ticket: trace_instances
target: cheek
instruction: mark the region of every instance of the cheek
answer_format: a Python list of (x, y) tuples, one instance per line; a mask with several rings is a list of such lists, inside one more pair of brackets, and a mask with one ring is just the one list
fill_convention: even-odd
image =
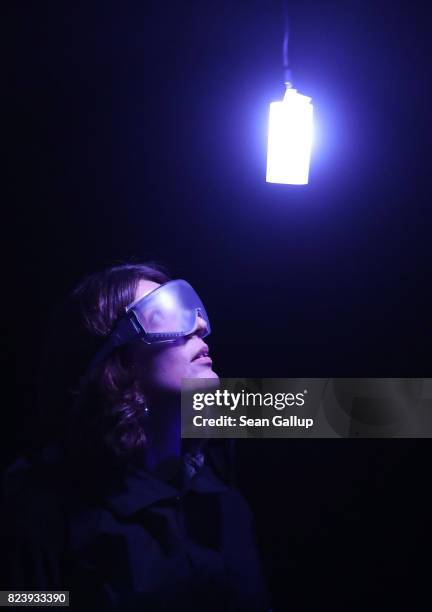
[(189, 356), (184, 353), (183, 346), (176, 346), (162, 350), (147, 360), (143, 379), (148, 390), (159, 391), (169, 391), (177, 393), (181, 391), (182, 378), (218, 378), (217, 374), (210, 367), (190, 362)]
[(148, 382), (151, 387), (153, 385), (157, 388), (176, 390), (177, 391), (181, 389), (181, 380), (191, 375), (189, 369), (190, 363), (181, 352), (172, 349), (161, 353), (154, 359), (149, 372)]

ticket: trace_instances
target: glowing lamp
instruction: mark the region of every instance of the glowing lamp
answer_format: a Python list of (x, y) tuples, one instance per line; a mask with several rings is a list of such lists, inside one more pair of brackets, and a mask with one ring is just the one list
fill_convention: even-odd
[(270, 103), (267, 160), (267, 166), (266, 181), (272, 183), (292, 184), (301, 185), (308, 183), (309, 167), (313, 133), (313, 106), (311, 102), (311, 98), (298, 93), (296, 89), (288, 86), (283, 100)]

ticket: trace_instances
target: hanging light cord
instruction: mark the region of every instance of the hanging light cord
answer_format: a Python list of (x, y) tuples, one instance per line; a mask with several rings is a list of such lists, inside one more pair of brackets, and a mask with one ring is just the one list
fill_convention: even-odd
[(289, 28), (288, 5), (288, 0), (282, 0), (283, 6), (283, 11), (284, 33), (282, 52), (283, 59), (284, 77), (284, 82), (287, 88), (289, 88), (293, 86), (292, 77), (292, 73), (289, 64)]

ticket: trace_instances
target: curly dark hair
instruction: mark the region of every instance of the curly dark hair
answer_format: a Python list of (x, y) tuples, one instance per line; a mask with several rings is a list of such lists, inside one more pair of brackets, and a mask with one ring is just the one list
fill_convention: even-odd
[(44, 443), (60, 444), (74, 457), (97, 457), (113, 461), (117, 464), (133, 461), (146, 446), (145, 421), (145, 399), (142, 389), (124, 359), (125, 347), (118, 348), (98, 366), (83, 396), (80, 385), (92, 358), (100, 348), (127, 306), (135, 299), (135, 293), (140, 279), (151, 280), (162, 284), (171, 279), (164, 267), (154, 261), (140, 264), (123, 264), (89, 275), (78, 285), (58, 312), (52, 326), (52, 332), (45, 346), (41, 379), (40, 406), (41, 404)]

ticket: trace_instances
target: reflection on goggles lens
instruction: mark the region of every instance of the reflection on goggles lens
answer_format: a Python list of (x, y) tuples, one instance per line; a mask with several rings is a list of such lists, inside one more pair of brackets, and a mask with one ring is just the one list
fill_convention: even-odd
[(166, 283), (136, 302), (130, 307), (134, 312), (144, 330), (147, 334), (187, 334), (192, 332), (196, 326), (199, 312), (206, 324), (207, 330), (206, 336), (210, 331), (210, 326), (206, 312), (200, 299), (194, 290), (186, 281), (179, 279)]
[(140, 312), (140, 320), (147, 333), (175, 332), (188, 330), (194, 324), (195, 314), (189, 310), (169, 310), (154, 309), (144, 312)]

